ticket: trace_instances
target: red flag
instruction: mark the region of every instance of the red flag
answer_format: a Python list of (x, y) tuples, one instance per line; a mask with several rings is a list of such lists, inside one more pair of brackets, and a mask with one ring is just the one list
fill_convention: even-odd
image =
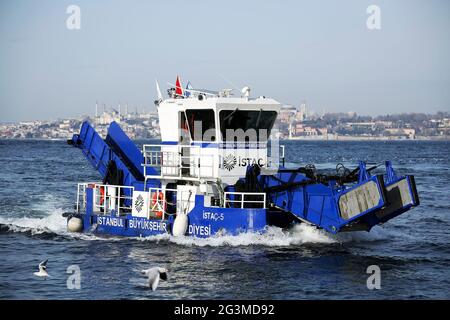
[(178, 95), (182, 96), (183, 94), (183, 90), (181, 84), (181, 82), (179, 76), (177, 76), (176, 83), (176, 92), (175, 90), (176, 95)]

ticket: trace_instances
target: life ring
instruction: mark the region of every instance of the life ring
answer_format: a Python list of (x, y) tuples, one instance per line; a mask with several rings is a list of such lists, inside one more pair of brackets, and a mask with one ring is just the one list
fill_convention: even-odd
[[(100, 194), (99, 204), (100, 206), (104, 204), (105, 198), (105, 187), (103, 186), (99, 186), (99, 190)], [(95, 184), (89, 184), (88, 187), (94, 189), (98, 188), (97, 187), (97, 185)]]
[[(165, 210), (166, 204), (164, 200), (164, 193), (162, 192), (157, 192), (153, 193), (151, 205), (151, 211), (155, 213), (156, 218), (161, 218), (163, 217), (163, 213)], [(164, 204), (162, 205), (161, 206), (161, 201)]]
[(104, 186), (100, 186), (99, 188), (100, 194), (100, 205), (103, 205), (105, 200), (105, 188)]

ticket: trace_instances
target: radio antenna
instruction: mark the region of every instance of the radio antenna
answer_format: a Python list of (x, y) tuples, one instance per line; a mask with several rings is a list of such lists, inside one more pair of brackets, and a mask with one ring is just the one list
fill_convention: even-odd
[(236, 90), (239, 92), (242, 90), (232, 82), (226, 78), (226, 77), (221, 74), (219, 74), (220, 77), (231, 86)]

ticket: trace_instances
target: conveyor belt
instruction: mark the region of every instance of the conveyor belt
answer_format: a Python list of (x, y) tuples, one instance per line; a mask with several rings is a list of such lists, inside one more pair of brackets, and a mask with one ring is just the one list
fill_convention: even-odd
[(78, 135), (74, 135), (72, 139), (67, 142), (70, 144), (81, 149), (86, 157), (93, 166), (101, 175), (104, 180), (108, 173), (108, 166), (111, 162), (115, 162), (117, 169), (123, 171), (123, 184), (131, 186), (136, 182), (143, 182), (145, 179), (143, 174), (143, 170), (141, 166), (144, 160), (140, 151), (132, 141), (127, 137), (118, 124), (114, 122), (110, 125), (106, 139), (104, 141), (95, 130), (88, 122), (84, 122)]

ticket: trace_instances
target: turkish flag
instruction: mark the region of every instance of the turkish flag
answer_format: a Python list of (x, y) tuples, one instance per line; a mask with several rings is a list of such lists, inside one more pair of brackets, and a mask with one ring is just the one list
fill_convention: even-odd
[(182, 96), (183, 95), (183, 91), (181, 83), (179, 76), (177, 76), (176, 83), (176, 92), (175, 90), (176, 95)]

